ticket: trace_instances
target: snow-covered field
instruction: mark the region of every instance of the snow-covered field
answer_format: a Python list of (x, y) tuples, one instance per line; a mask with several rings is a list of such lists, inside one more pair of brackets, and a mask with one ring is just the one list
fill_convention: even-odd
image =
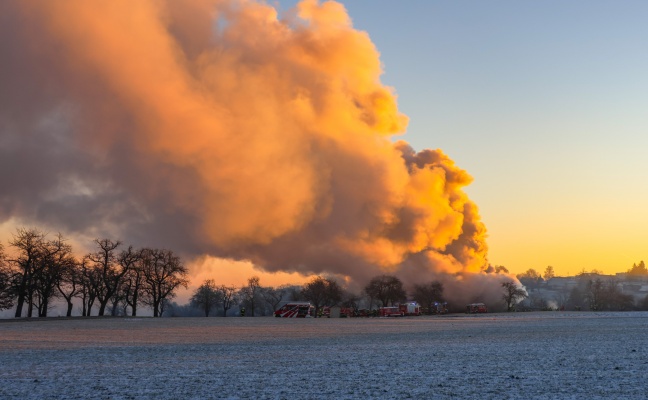
[(195, 399), (218, 398), (243, 399), (357, 399), (379, 398), (398, 399), (416, 398), (521, 399), (533, 398), (554, 399), (645, 399), (648, 395), (648, 313), (601, 313), (546, 312), (510, 314), (462, 315), (426, 317), (351, 319), (207, 318), (56, 319), (24, 321), (0, 320), (0, 399)]

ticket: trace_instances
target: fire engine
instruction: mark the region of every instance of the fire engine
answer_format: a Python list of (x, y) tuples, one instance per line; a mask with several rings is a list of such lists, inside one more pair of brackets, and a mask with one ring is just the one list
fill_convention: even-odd
[(275, 317), (292, 318), (310, 318), (312, 315), (312, 310), (315, 308), (308, 302), (292, 302), (286, 304), (274, 312)]
[(485, 304), (483, 303), (473, 303), (466, 306), (466, 313), (487, 313), (487, 309)]
[(344, 307), (340, 309), (340, 317), (343, 318), (350, 318), (356, 316), (356, 313), (354, 309), (350, 307)]
[(435, 302), (432, 307), (431, 312), (433, 314), (446, 314), (448, 313), (447, 302)]
[(321, 314), (322, 313), (321, 317), (329, 318), (333, 317), (346, 318), (356, 317), (356, 313), (354, 309), (350, 307), (332, 307), (326, 306), (321, 308)]
[(417, 316), (421, 315), (421, 308), (419, 304), (415, 302), (409, 302), (405, 303), (401, 303), (399, 306), (399, 310), (406, 316)]
[(405, 315), (403, 311), (398, 307), (383, 307), (379, 308), (379, 316), (382, 317), (400, 317)]

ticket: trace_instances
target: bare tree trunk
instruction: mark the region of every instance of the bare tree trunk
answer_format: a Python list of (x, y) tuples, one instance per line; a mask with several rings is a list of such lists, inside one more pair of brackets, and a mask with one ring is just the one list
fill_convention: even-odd
[(17, 302), (17, 306), (15, 314), (15, 318), (20, 318), (22, 315), (23, 306), (25, 301), (25, 294), (27, 283), (27, 274), (23, 274), (19, 288), (19, 294)]
[(100, 301), (100, 306), (98, 314), (98, 316), (104, 316), (105, 311), (107, 304), (107, 300), (105, 301)]
[(91, 316), (91, 312), (94, 302), (94, 297), (90, 297), (88, 301), (87, 310), (86, 309), (87, 313), (86, 316)]
[(39, 317), (47, 317), (48, 310), (49, 306), (48, 303), (48, 299), (44, 299), (43, 303), (41, 305), (40, 314), (39, 312)]
[(136, 291), (133, 295), (132, 303), (131, 308), (132, 306), (132, 316), (135, 317), (137, 313), (138, 295)]
[(67, 301), (67, 310), (66, 315), (67, 317), (71, 317), (73, 306), (73, 305), (72, 301), (68, 300)]
[(33, 292), (29, 292), (31, 293), (28, 293), (28, 305), (27, 316), (28, 318), (32, 318), (33, 314)]

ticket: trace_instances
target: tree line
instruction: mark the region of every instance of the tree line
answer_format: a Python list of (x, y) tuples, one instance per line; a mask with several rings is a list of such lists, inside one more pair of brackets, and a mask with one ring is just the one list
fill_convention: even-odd
[[(314, 316), (321, 316), (324, 307), (339, 306), (358, 310), (364, 305), (370, 309), (375, 305), (384, 307), (397, 304), (408, 299), (408, 295), (401, 280), (393, 275), (380, 275), (371, 279), (359, 294), (347, 290), (334, 279), (316, 276), (302, 286), (287, 285), (278, 287), (262, 287), (258, 277), (249, 278), (247, 284), (240, 288), (224, 285), (217, 285), (214, 280), (205, 280), (193, 293), (188, 305), (182, 306), (175, 304), (170, 314), (175, 315), (202, 315), (206, 317), (217, 314), (226, 317), (234, 305), (238, 306), (240, 310), (244, 310), (245, 316), (257, 316), (270, 315), (284, 303), (291, 301), (309, 301), (314, 307)], [(434, 304), (444, 302), (443, 285), (436, 281), (413, 285), (409, 298), (418, 302), (425, 309), (432, 313)]]
[(46, 317), (55, 299), (64, 301), (67, 306), (66, 315), (71, 316), (75, 302), (81, 302), (81, 316), (90, 316), (94, 307), (98, 309), (97, 316), (104, 316), (108, 310), (111, 315), (124, 314), (136, 315), (140, 305), (151, 307), (154, 317), (160, 317), (179, 287), (188, 287), (187, 269), (177, 255), (171, 250), (151, 248), (136, 248), (124, 245), (121, 241), (104, 238), (93, 240), (94, 250), (80, 257), (75, 256), (72, 247), (60, 233), (52, 237), (39, 229), (19, 228), (9, 242), (10, 255), (0, 242), (0, 309), (10, 309), (15, 307), (15, 317)]
[[(154, 317), (159, 317), (168, 310), (170, 315), (187, 315), (199, 310), (202, 315), (209, 316), (216, 313), (226, 317), (236, 305), (250, 316), (272, 314), (284, 301), (311, 301), (318, 316), (323, 308), (338, 305), (358, 310), (363, 302), (371, 309), (373, 305), (390, 306), (406, 300), (408, 295), (401, 280), (391, 275), (374, 276), (359, 294), (349, 292), (334, 279), (316, 276), (303, 286), (262, 287), (258, 277), (251, 277), (243, 287), (219, 285), (212, 279), (204, 281), (193, 293), (188, 305), (182, 306), (171, 302), (179, 288), (188, 286), (188, 270), (172, 250), (127, 246), (120, 241), (106, 238), (93, 240), (94, 250), (80, 257), (76, 256), (67, 239), (61, 233), (51, 236), (41, 230), (32, 228), (17, 228), (6, 248), (0, 242), (0, 310), (15, 308), (15, 317), (47, 317), (56, 300), (66, 305), (66, 316), (72, 316), (75, 305), (80, 306), (81, 316), (91, 316), (95, 309), (98, 316), (111, 315), (127, 315), (136, 316), (141, 306), (151, 307)], [(409, 298), (414, 300), (430, 311), (435, 302), (444, 302), (443, 285), (437, 280), (412, 286)]]
[[(555, 277), (553, 273), (553, 267), (549, 266), (542, 275), (532, 268), (516, 276), (529, 292), (528, 297), (521, 306), (532, 309), (548, 309), (557, 308), (571, 310), (612, 311), (637, 310), (648, 310), (648, 295), (642, 298), (637, 299), (631, 294), (623, 291), (621, 284), (618, 278), (603, 275), (600, 271), (594, 270), (588, 272), (584, 270), (575, 276), (576, 284), (568, 289), (561, 291), (551, 299), (547, 299), (543, 292), (549, 280)], [(634, 263), (625, 273), (624, 286), (642, 286), (644, 281), (648, 280), (648, 270), (643, 260), (638, 263)]]
[[(334, 279), (317, 276), (301, 286), (262, 287), (258, 277), (251, 277), (243, 287), (219, 285), (213, 280), (206, 280), (194, 291), (189, 304), (182, 306), (171, 302), (179, 288), (188, 286), (188, 271), (178, 256), (171, 250), (128, 246), (119, 241), (106, 238), (93, 240), (94, 250), (80, 257), (74, 254), (72, 247), (61, 233), (51, 236), (38, 229), (18, 228), (6, 248), (0, 242), (0, 310), (15, 308), (15, 317), (46, 317), (56, 299), (66, 305), (66, 315), (71, 317), (75, 304), (80, 304), (81, 316), (90, 316), (95, 308), (98, 315), (137, 315), (140, 306), (150, 307), (154, 317), (159, 317), (168, 309), (172, 315), (184, 315), (198, 312), (206, 316), (217, 314), (228, 316), (236, 306), (250, 316), (272, 314), (283, 301), (311, 301), (318, 316), (323, 308), (337, 305), (357, 310), (363, 305), (370, 310), (374, 305), (389, 306), (408, 300), (415, 300), (426, 310), (432, 312), (435, 303), (445, 303), (443, 283), (432, 281), (413, 285), (407, 293), (401, 280), (392, 275), (382, 275), (372, 278), (359, 293), (351, 293)], [(578, 284), (555, 299), (548, 300), (538, 295), (538, 289), (555, 277), (553, 267), (548, 266), (542, 275), (532, 268), (516, 276), (527, 290), (508, 280), (502, 283), (502, 299), (508, 311), (519, 309), (552, 309), (551, 302), (562, 308), (576, 310), (648, 310), (648, 296), (636, 303), (632, 295), (623, 292), (615, 279), (607, 279), (595, 271), (578, 274)], [(648, 269), (642, 260), (630, 268), (626, 274), (629, 279), (648, 279)], [(508, 272), (504, 266), (493, 267), (495, 271)]]

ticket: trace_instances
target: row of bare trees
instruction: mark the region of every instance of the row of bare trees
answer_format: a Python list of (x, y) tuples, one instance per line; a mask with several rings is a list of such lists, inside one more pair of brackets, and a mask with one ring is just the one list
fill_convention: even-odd
[(203, 312), (205, 317), (209, 317), (212, 312), (218, 308), (222, 309), (223, 313), (223, 316), (227, 316), (227, 312), (235, 305), (238, 303), (239, 296), (237, 288), (233, 286), (221, 285), (217, 285), (214, 280), (206, 280), (200, 287), (196, 289), (190, 300), (190, 304), (194, 307), (199, 309)]
[(645, 309), (647, 304), (648, 296), (642, 301), (636, 304), (633, 296), (622, 291), (618, 283), (615, 279), (605, 279), (588, 274), (584, 274), (579, 280), (578, 284), (570, 290), (566, 303), (568, 308), (580, 310), (603, 311), (624, 311), (638, 309)]
[[(389, 275), (382, 275), (374, 278), (364, 287), (362, 295), (355, 294), (345, 289), (334, 279), (317, 276), (302, 286), (262, 287), (258, 277), (249, 278), (247, 284), (240, 288), (224, 285), (217, 285), (214, 280), (207, 280), (195, 290), (190, 300), (190, 306), (200, 311), (202, 315), (207, 316), (213, 315), (217, 310), (220, 315), (227, 316), (229, 310), (236, 305), (245, 310), (245, 316), (268, 315), (278, 309), (281, 304), (290, 301), (308, 301), (315, 307), (315, 316), (321, 315), (320, 311), (324, 308), (338, 305), (358, 310), (363, 300), (369, 309), (375, 304), (381, 306), (388, 306), (407, 300), (407, 294), (402, 283), (397, 277)], [(423, 284), (415, 285), (411, 293), (411, 298), (430, 310), (435, 302), (443, 302), (443, 285), (437, 281)]]
[(247, 284), (241, 287), (226, 285), (219, 285), (212, 279), (205, 280), (193, 293), (187, 306), (181, 306), (174, 304), (172, 315), (177, 316), (195, 315), (192, 310), (199, 310), (201, 315), (207, 316), (218, 314), (224, 316), (231, 315), (233, 307), (238, 306), (240, 310), (245, 310), (245, 316), (268, 315), (276, 309), (282, 301), (297, 297), (298, 287), (286, 285), (277, 288), (261, 286), (259, 277), (254, 276), (248, 279)]
[(648, 310), (648, 295), (638, 296), (644, 293), (641, 288), (648, 279), (648, 269), (643, 261), (636, 263), (621, 276), (607, 276), (594, 269), (589, 272), (583, 271), (573, 277), (565, 277), (556, 279), (572, 279), (568, 286), (560, 286), (552, 288), (551, 280), (555, 277), (551, 266), (547, 267), (543, 276), (532, 268), (516, 276), (525, 287), (528, 291), (527, 299), (522, 304), (522, 309), (543, 310), (559, 309), (574, 310), (609, 311), (642, 310)]
[(146, 248), (137, 249), (132, 246), (125, 247), (122, 242), (109, 239), (94, 239), (95, 250), (79, 258), (74, 255), (72, 247), (60, 233), (50, 239), (43, 231), (36, 229), (19, 228), (9, 243), (10, 255), (0, 244), (0, 309), (9, 309), (15, 306), (15, 317), (32, 316), (46, 317), (54, 299), (62, 299), (67, 305), (66, 315), (71, 317), (75, 300), (81, 300), (82, 316), (90, 316), (94, 307), (98, 307), (98, 316), (104, 316), (109, 308), (112, 315), (119, 313), (126, 314), (129, 309), (133, 316), (137, 316), (138, 306), (143, 305), (151, 308), (155, 317), (161, 316), (168, 301), (173, 298), (178, 287), (187, 287), (187, 270), (179, 258), (171, 250)]

